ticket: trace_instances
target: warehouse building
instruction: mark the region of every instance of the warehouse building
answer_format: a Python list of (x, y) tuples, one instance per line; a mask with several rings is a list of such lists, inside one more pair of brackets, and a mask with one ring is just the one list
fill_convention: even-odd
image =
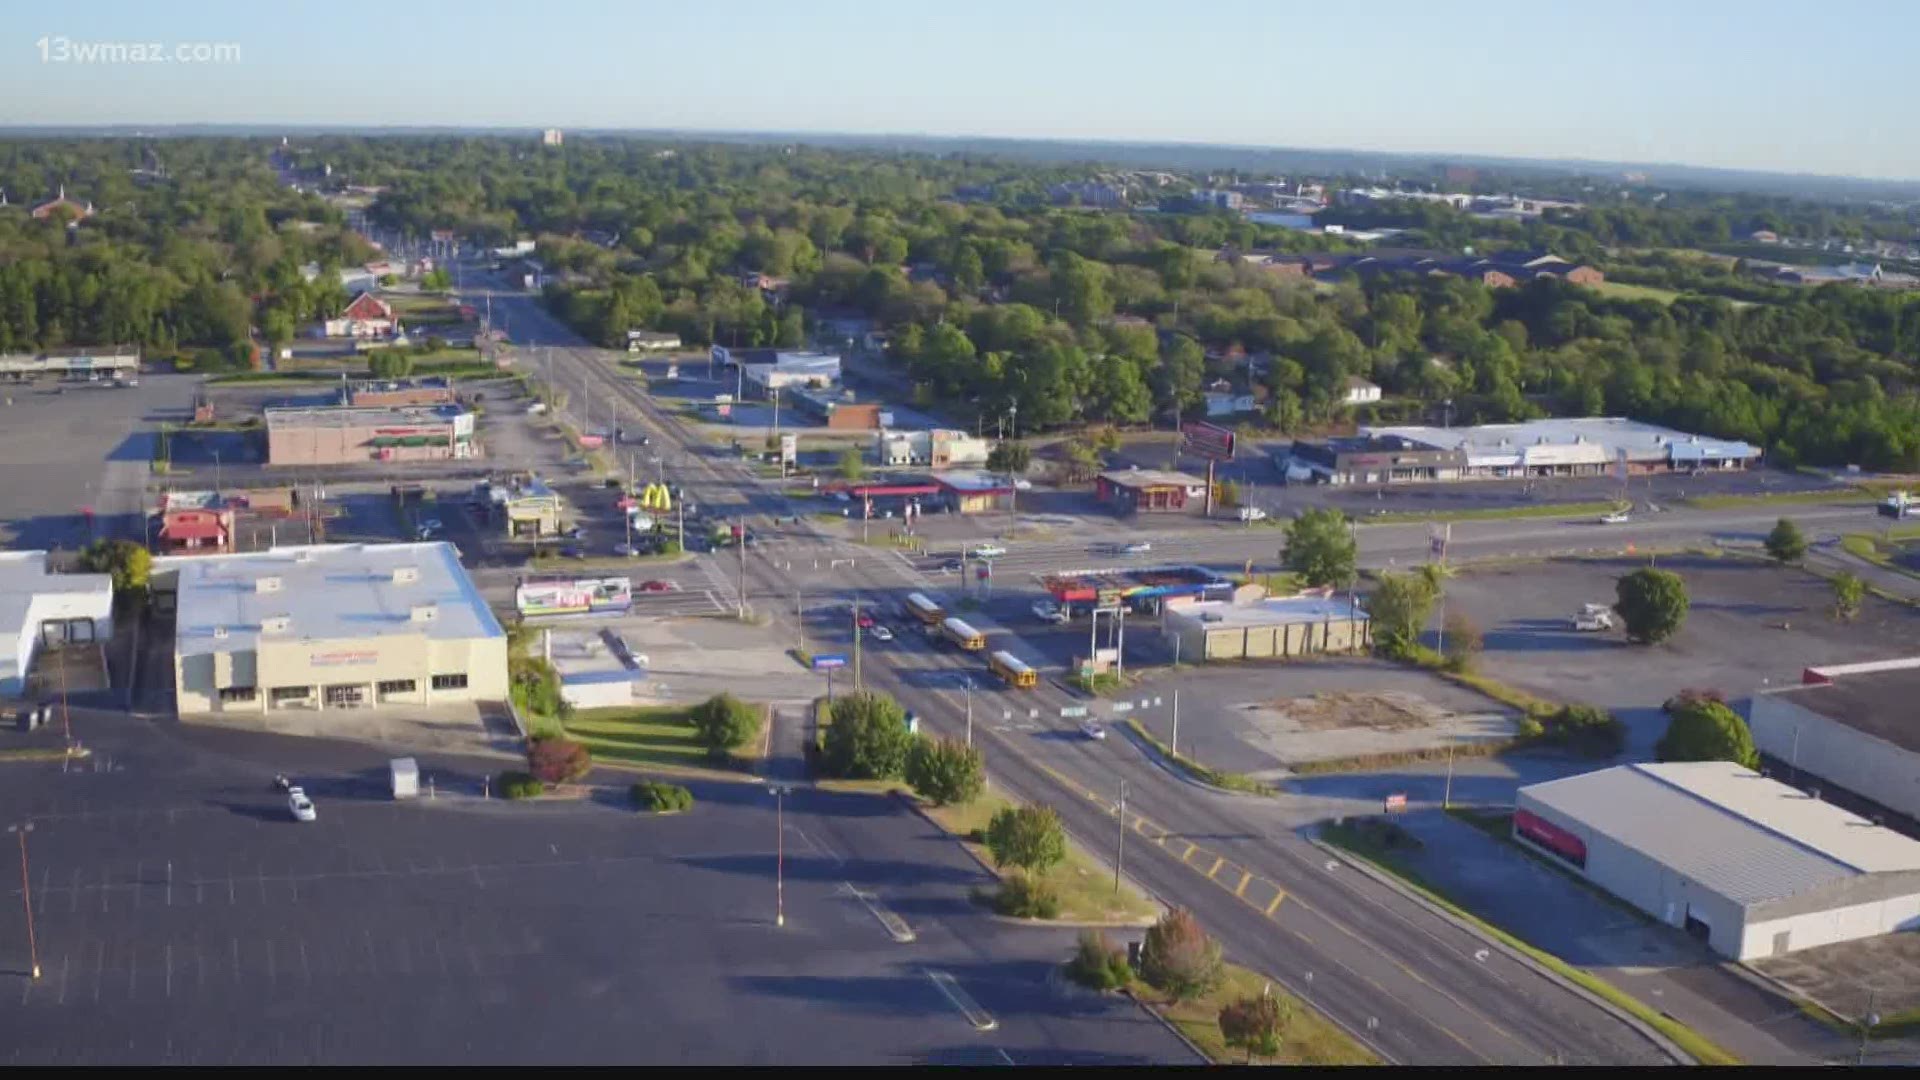
[(1626, 765), (1519, 788), (1512, 835), (1666, 924), (1683, 929), (1723, 956), (1745, 961), (1920, 927), (1920, 843), (1779, 782), (1730, 762), (1674, 762)]
[(1760, 460), (1761, 449), (1738, 440), (1721, 440), (1621, 418), (1559, 418), (1458, 428), (1417, 426), (1362, 427), (1359, 437), (1299, 442), (1276, 456), (1289, 481), (1340, 484), (1386, 484), (1431, 481), (1515, 479), (1700, 471), (1722, 471), (1745, 468)]
[(47, 551), (0, 552), (0, 635), (4, 635), (4, 648), (0, 648), (0, 697), (23, 696), (34, 661), (44, 648), (76, 644), (99, 644), (112, 637), (112, 578), (106, 574), (61, 574), (50, 571)]
[(449, 380), (439, 377), (426, 377), (415, 379), (393, 380), (365, 380), (348, 384), (342, 404), (361, 407), (403, 407), (449, 405), (456, 403), (455, 391)]
[(875, 435), (875, 461), (882, 466), (916, 466), (938, 469), (984, 465), (991, 451), (991, 441), (969, 435), (963, 431), (946, 429), (913, 431), (882, 430)]
[(152, 579), (156, 594), (171, 598), (176, 615), (174, 667), (177, 710), (182, 714), (349, 709), (505, 700), (508, 695), (506, 635), (447, 543), (305, 545), (257, 553), (156, 559)]
[(308, 466), (372, 462), (453, 460), (477, 456), (473, 414), (456, 405), (412, 407), (302, 407), (265, 409), (269, 466)]
[(1915, 722), (1914, 703), (1920, 700), (1920, 657), (1806, 669), (1800, 685), (1755, 694), (1749, 708), (1749, 724), (1756, 750), (1786, 765), (1794, 782), (1804, 787), (1812, 781), (1850, 793), (1912, 820), (1920, 820), (1920, 725)]
[(1286, 597), (1270, 597), (1262, 586), (1248, 585), (1235, 589), (1231, 598), (1214, 600), (1172, 599), (1165, 604), (1164, 633), (1174, 642), (1177, 656), (1190, 662), (1250, 659), (1273, 659), (1364, 650), (1371, 643), (1369, 614), (1348, 596), (1321, 591)]

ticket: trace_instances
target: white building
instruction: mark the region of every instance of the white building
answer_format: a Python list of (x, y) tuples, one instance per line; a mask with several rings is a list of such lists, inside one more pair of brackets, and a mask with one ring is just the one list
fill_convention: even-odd
[(682, 347), (682, 341), (679, 335), (667, 332), (638, 329), (627, 331), (628, 352), (678, 349)]
[(1379, 386), (1363, 378), (1356, 376), (1348, 376), (1344, 383), (1343, 402), (1348, 405), (1353, 405), (1377, 402), (1381, 399), (1382, 392)]
[(564, 135), (562, 129), (544, 129), (542, 133), (542, 146), (557, 147), (564, 145)]
[(1696, 937), (1724, 956), (1747, 960), (1920, 927), (1920, 843), (1731, 762), (1677, 762), (1626, 765), (1523, 787), (1517, 793), (1513, 836), (1649, 914)]
[(722, 346), (713, 346), (710, 350), (710, 360), (722, 366), (738, 365), (741, 370), (741, 381), (758, 389), (762, 396), (770, 395), (773, 390), (800, 387), (822, 389), (839, 384), (842, 371), (842, 357), (832, 353), (764, 349), (735, 351)]
[(177, 710), (182, 714), (411, 706), (506, 700), (508, 691), (506, 634), (447, 543), (303, 545), (254, 553), (156, 559), (152, 576), (157, 594), (172, 594), (177, 615), (174, 664)]
[(35, 657), (45, 645), (107, 641), (112, 635), (112, 578), (105, 574), (57, 574), (49, 571), (46, 551), (0, 552), (0, 641), (0, 696), (17, 697), (24, 694)]
[(1920, 818), (1920, 727), (1914, 723), (1914, 702), (1920, 701), (1920, 657), (1806, 669), (1802, 685), (1757, 693), (1751, 701), (1749, 727), (1759, 752), (1787, 765), (1795, 784), (1841, 788), (1910, 818)]
[(920, 431), (904, 431), (884, 430), (877, 433), (875, 439), (875, 460), (883, 466), (918, 466), (939, 469), (954, 467), (984, 466), (991, 448), (991, 440), (976, 438), (960, 430), (935, 429)]

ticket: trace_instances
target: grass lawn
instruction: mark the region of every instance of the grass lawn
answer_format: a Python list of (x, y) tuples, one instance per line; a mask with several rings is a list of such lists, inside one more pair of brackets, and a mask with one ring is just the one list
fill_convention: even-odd
[[(1060, 899), (1060, 919), (1070, 921), (1148, 921), (1158, 916), (1159, 908), (1123, 882), (1116, 892), (1112, 867), (1098, 864), (1070, 845), (1064, 862), (1047, 873), (1043, 879), (1057, 891)], [(985, 865), (994, 865), (985, 845), (969, 838), (978, 831), (981, 836), (996, 811), (1014, 804), (991, 789), (966, 805), (940, 807), (922, 806), (929, 817), (955, 836)]]
[(1372, 1053), (1331, 1022), (1254, 971), (1228, 963), (1220, 984), (1210, 993), (1188, 1002), (1174, 1003), (1136, 979), (1133, 995), (1169, 1020), (1216, 1063), (1244, 1063), (1246, 1052), (1227, 1046), (1217, 1021), (1221, 1007), (1231, 1002), (1268, 991), (1282, 1003), (1283, 1023), (1280, 1054), (1274, 1059), (1260, 1059), (1263, 1063), (1294, 1065), (1376, 1065), (1381, 1063)]
[(1650, 286), (1631, 284), (1608, 280), (1598, 285), (1589, 287), (1612, 299), (1632, 300), (1649, 299), (1665, 304), (1670, 304), (1683, 294), (1674, 290)]
[(1200, 782), (1229, 790), (1255, 794), (1270, 795), (1278, 793), (1271, 786), (1247, 775), (1217, 769), (1176, 753), (1168, 746), (1156, 738), (1136, 719), (1129, 717), (1122, 721), (1134, 734), (1152, 746), (1165, 758)]
[(1430, 512), (1422, 511), (1395, 511), (1359, 516), (1358, 521), (1360, 525), (1437, 521), (1494, 520), (1500, 519), (1556, 517), (1598, 515), (1609, 513), (1620, 508), (1619, 502), (1584, 502)]
[(1681, 501), (1687, 506), (1702, 509), (1727, 509), (1774, 504), (1867, 502), (1876, 499), (1877, 493), (1867, 486), (1833, 489), (1820, 489), (1808, 491), (1737, 495), (1709, 495), (1689, 497)]
[[(566, 733), (588, 747), (597, 759), (633, 764), (725, 770), (709, 758), (688, 720), (691, 706), (666, 706), (581, 710), (565, 723)], [(736, 760), (758, 760), (762, 744), (757, 740), (736, 751)]]

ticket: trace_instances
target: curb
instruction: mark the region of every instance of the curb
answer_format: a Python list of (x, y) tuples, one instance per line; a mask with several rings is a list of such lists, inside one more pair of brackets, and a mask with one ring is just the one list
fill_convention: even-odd
[(1260, 799), (1269, 799), (1281, 794), (1277, 788), (1270, 793), (1241, 791), (1219, 786), (1195, 776), (1187, 767), (1183, 766), (1177, 756), (1168, 754), (1135, 727), (1139, 722), (1129, 717), (1119, 725), (1131, 742), (1153, 760), (1155, 764), (1177, 779), (1209, 792), (1226, 796)]
[(1606, 1011), (1631, 1027), (1679, 1064), (1696, 1065), (1700, 1064), (1670, 1039), (1640, 1018), (1544, 965), (1532, 957), (1465, 921), (1392, 875), (1376, 867), (1368, 860), (1324, 841), (1315, 836), (1307, 837), (1309, 843), (1421, 906), (1448, 922), (1466, 931), (1531, 970)]
[(1204, 1051), (1175, 1024), (1167, 1017), (1128, 988), (1117, 992), (1133, 1002), (1135, 1006), (1158, 1022), (1202, 1062), (1216, 1066), (1226, 1064), (1215, 1060)]

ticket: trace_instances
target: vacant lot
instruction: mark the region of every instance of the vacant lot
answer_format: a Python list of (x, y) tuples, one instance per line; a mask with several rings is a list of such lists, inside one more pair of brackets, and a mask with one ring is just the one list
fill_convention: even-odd
[(589, 747), (597, 759), (642, 765), (699, 766), (709, 764), (708, 756), (689, 720), (690, 706), (655, 706), (651, 707), (595, 709), (581, 711), (565, 723), (567, 733)]

